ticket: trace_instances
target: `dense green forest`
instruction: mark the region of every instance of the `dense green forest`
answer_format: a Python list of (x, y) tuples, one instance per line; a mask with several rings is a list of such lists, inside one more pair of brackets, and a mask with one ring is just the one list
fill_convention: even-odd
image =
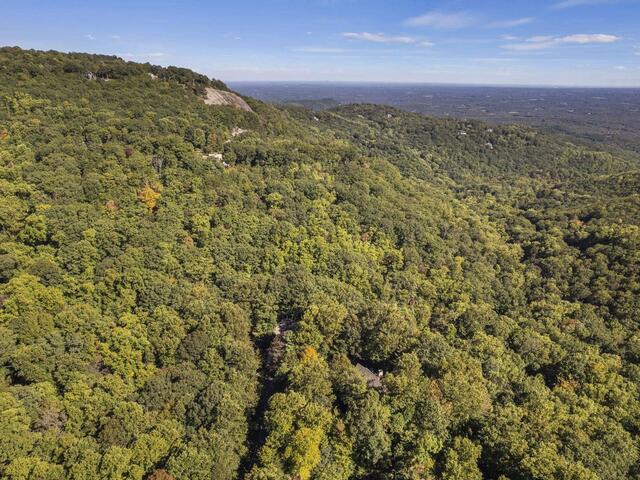
[(533, 479), (589, 480), (640, 479), (640, 195), (640, 156), (604, 145), (597, 149), (521, 126), (499, 126), (424, 117), (381, 106), (356, 105), (319, 112), (247, 100), (254, 112), (203, 104), (204, 88), (227, 89), (223, 84), (185, 69), (128, 63), (113, 57), (0, 48), (0, 478), (14, 480), (102, 479), (205, 480), (328, 480), (369, 479), (510, 480)]

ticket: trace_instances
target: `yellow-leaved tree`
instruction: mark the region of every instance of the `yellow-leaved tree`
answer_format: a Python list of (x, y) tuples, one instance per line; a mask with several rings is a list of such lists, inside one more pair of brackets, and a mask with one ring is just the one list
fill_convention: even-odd
[(138, 198), (147, 206), (149, 213), (154, 212), (157, 206), (157, 202), (161, 196), (159, 189), (155, 189), (149, 185), (146, 185), (138, 191)]

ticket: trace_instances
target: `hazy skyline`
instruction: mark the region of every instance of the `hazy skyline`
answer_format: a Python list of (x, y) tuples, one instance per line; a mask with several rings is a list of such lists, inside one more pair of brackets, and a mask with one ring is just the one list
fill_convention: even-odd
[(640, 2), (633, 0), (468, 1), (362, 0), (248, 0), (204, 2), (194, 1), (83, 2), (68, 0), (54, 1), (4, 1), (0, 27), (0, 44), (32, 48), (112, 54), (131, 60), (188, 67), (223, 80), (353, 81), (594, 86), (640, 86), (640, 34), (636, 31), (640, 18)]

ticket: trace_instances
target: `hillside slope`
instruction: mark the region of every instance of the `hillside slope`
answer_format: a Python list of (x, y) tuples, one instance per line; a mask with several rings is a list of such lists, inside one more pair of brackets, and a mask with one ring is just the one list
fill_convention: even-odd
[(227, 91), (222, 83), (187, 70), (136, 64), (110, 57), (0, 48), (0, 477), (11, 479), (429, 479), (638, 479), (640, 250), (637, 154), (610, 150), (592, 151), (524, 127), (498, 127), (429, 118), (370, 105), (344, 107), (317, 114), (301, 109), (284, 109), (247, 99), (251, 111), (201, 101), (206, 88)]

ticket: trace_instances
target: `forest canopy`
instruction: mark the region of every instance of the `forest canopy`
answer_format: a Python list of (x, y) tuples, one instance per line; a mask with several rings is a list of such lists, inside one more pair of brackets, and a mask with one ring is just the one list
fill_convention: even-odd
[(253, 112), (203, 103), (204, 88), (228, 89), (223, 83), (185, 69), (127, 62), (115, 57), (2, 48), (0, 52), (0, 477), (12, 480), (105, 479), (202, 480), (493, 479), (640, 480), (640, 333), (638, 327), (640, 304), (640, 157), (635, 153), (544, 134), (527, 126), (488, 126), (480, 122), (431, 118), (382, 106), (356, 105), (315, 113), (299, 108), (278, 107), (247, 98)]

